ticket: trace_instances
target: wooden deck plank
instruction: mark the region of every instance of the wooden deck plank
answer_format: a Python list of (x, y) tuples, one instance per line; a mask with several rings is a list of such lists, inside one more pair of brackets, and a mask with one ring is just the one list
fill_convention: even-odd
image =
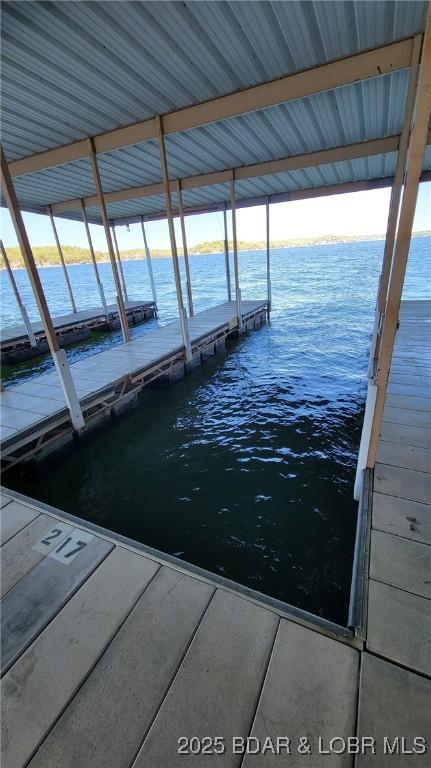
[(64, 708), (95, 664), (157, 571), (159, 566), (147, 558), (116, 547), (89, 578), (77, 593), (6, 674), (1, 682), (3, 707), (2, 728), (2, 768), (15, 768), (23, 766), (32, 756)]
[(375, 492), (373, 495), (372, 522), (372, 528), (431, 545), (431, 505), (416, 502)]
[(407, 445), (416, 446), (431, 449), (431, 429), (424, 427), (418, 427), (394, 424), (383, 422), (380, 435), (382, 440), (400, 443)]
[(370, 579), (369, 589), (367, 648), (392, 661), (408, 667), (418, 672), (431, 676), (431, 600), (410, 593)]
[[(7, 670), (70, 598), (113, 548), (113, 544), (74, 528), (84, 542), (91, 535), (90, 541), (69, 561), (60, 561), (51, 556), (43, 558), (2, 600), (1, 673)], [(58, 546), (50, 555), (54, 554), (66, 541), (60, 533)]]
[(390, 442), (380, 439), (378, 446), (376, 459), (379, 464), (385, 464), (423, 472), (431, 473), (431, 449)]
[(171, 569), (162, 567), (121, 628), (106, 652), (30, 763), (31, 768), (51, 766), (73, 767), (89, 765), (93, 768), (129, 768), (141, 745), (145, 735), (214, 592), (214, 588)]
[[(228, 746), (224, 754), (217, 757), (217, 764), (221, 766), (237, 766), (239, 761), (230, 748), (233, 736), (248, 736), (274, 639), (278, 621), (276, 615), (241, 598), (218, 589), (182, 664), (134, 763), (134, 768), (154, 768), (184, 766), (184, 756), (178, 753), (178, 740), (180, 736), (223, 735)], [(187, 765), (205, 768), (214, 764), (213, 755), (187, 755)]]
[[(335, 735), (345, 738), (352, 735), (355, 729), (356, 703), (359, 666), (359, 653), (354, 649), (286, 620), (281, 620), (251, 734), (259, 739), (262, 744), (267, 736), (276, 744), (277, 736), (288, 735), (292, 742), (291, 755), (281, 752), (281, 756), (267, 752), (263, 755), (247, 755), (243, 764), (245, 768), (252, 764), (266, 767), (285, 765), (301, 768), (309, 759), (298, 751), (299, 739), (307, 735), (311, 746), (313, 768), (323, 768), (328, 765), (328, 755), (318, 754), (318, 736), (327, 744)], [(353, 766), (353, 755), (344, 754), (330, 757), (330, 765), (341, 767)]]
[(430, 382), (430, 387), (420, 383), (416, 384), (413, 383), (411, 377), (408, 376), (410, 383), (400, 383), (389, 381), (387, 389), (388, 394), (421, 398), (426, 398), (430, 403), (431, 399), (430, 391), (431, 381)]
[(390, 394), (388, 393), (386, 397), (386, 408), (397, 408), (416, 411), (427, 412), (431, 411), (431, 398), (427, 397), (407, 395), (405, 394)]
[(425, 767), (429, 756), (407, 755), (383, 755), (383, 749), (385, 736), (392, 744), (395, 738), (406, 737), (410, 750), (414, 738), (418, 736), (428, 737), (431, 729), (431, 708), (429, 704), (431, 693), (431, 682), (425, 678), (367, 653), (363, 653), (362, 661), (359, 704), (358, 711), (358, 736), (374, 737), (376, 742), (376, 755), (369, 751), (356, 757), (359, 768), (372, 768), (388, 766), (400, 768), (416, 768), (422, 763)]
[(431, 547), (426, 544), (406, 539), (373, 529), (371, 536), (370, 578), (426, 598), (431, 598)]
[(431, 498), (431, 474), (427, 472), (412, 470), (386, 464), (376, 463), (374, 474), (374, 488), (376, 492), (382, 493), (427, 504)]
[(12, 497), (6, 494), (2, 491), (0, 495), (0, 509), (7, 505), (8, 504), (12, 501)]
[(38, 516), (39, 512), (27, 506), (16, 501), (12, 501), (0, 509), (0, 545), (4, 544)]
[(396, 407), (385, 406), (383, 416), (383, 421), (398, 424), (402, 424), (410, 426), (426, 427), (431, 428), (431, 413), (418, 410), (407, 409), (403, 409)]
[[(51, 516), (41, 514), (19, 532), (3, 546), (1, 554), (1, 570), (0, 597), (3, 597), (11, 589), (49, 553), (64, 538), (66, 534), (72, 530), (72, 526), (62, 522), (54, 520)], [(37, 546), (41, 540), (46, 540), (46, 544)], [(53, 532), (53, 528), (62, 532), (58, 535)], [(49, 541), (45, 538), (50, 535)]]

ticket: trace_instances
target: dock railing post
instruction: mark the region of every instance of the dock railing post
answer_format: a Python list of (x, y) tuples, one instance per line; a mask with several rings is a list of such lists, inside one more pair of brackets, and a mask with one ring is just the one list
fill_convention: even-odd
[(183, 210), (182, 197), (181, 180), (177, 180), (177, 188), (178, 206), (180, 218), (182, 238), (184, 260), (186, 275), (186, 287), (188, 300), (189, 312), (191, 318), (194, 314), (191, 281), (188, 250), (186, 234), (185, 220)]
[(153, 300), (157, 311), (157, 297), (152, 263), (150, 250), (148, 244), (144, 223), (144, 218), (145, 217), (141, 216), (141, 225), (144, 243), (147, 264), (150, 282)]
[(22, 301), (8, 257), (2, 240), (0, 240), (0, 248), (5, 265), (10, 281), (12, 289), (14, 293), (27, 334), (31, 348), (37, 348), (37, 342), (28, 315), (27, 311)]
[(173, 217), (170, 184), (169, 179), (162, 118), (158, 116), (157, 120), (158, 124), (159, 145), (162, 176), (162, 182), (165, 199), (166, 210), (170, 239), (174, 274), (178, 305), (181, 329), (183, 342), (185, 349), (186, 360), (190, 361), (192, 358), (191, 342), (189, 333), (188, 320), (184, 307), (181, 283), (181, 278)]
[(77, 312), (76, 304), (74, 298), (69, 276), (64, 257), (53, 215), (51, 206), (48, 206), (48, 212), (55, 240), (60, 261), (63, 271), (65, 280), (71, 303), (73, 313)]
[(55, 365), (74, 429), (78, 431), (84, 427), (84, 419), (74, 383), (72, 378), (65, 351), (60, 348), (48, 307), (24, 223), (10, 174), (8, 164), (2, 146), (0, 145), (1, 184), (6, 202), (12, 221), (40, 315), (51, 354)]
[(227, 220), (226, 203), (224, 203), (223, 213), (224, 223), (224, 243), (225, 265), (228, 301), (231, 302), (232, 298), (231, 289), (230, 264), (229, 257), (229, 246), (228, 235)]
[(84, 201), (81, 198), (81, 207), (83, 220), (85, 227), (89, 249), (94, 270), (97, 285), (103, 310), (106, 317), (107, 323), (109, 323), (109, 315), (102, 283), (100, 277), (100, 275), (97, 264), (88, 222)]
[(121, 328), (124, 341), (128, 342), (130, 338), (127, 318), (115, 256), (114, 248), (111, 235), (105, 202), (97, 159), (94, 141), (91, 137), (89, 140), (89, 153), (92, 165), (93, 173), (104, 229), (114, 280)]
[(269, 195), (266, 200), (266, 263), (267, 279), (267, 283), (268, 319), (271, 311), (271, 302), (272, 298), (271, 281), (270, 258), (270, 208)]
[(405, 170), (412, 117), (414, 105), (422, 40), (422, 34), (418, 34), (414, 38), (406, 103), (399, 144), (395, 174), (391, 191), (384, 251), (377, 295), (375, 319), (369, 360), (368, 375), (371, 379), (374, 375), (375, 359), (378, 354), (379, 338), (381, 331), (394, 248)]
[(431, 111), (431, 15), (429, 12), (422, 46), (412, 122), (407, 151), (404, 190), (399, 211), (398, 225), (394, 240), (393, 256), (389, 274), (385, 308), (383, 316), (377, 362), (373, 380), (369, 382), (370, 402), (366, 403), (370, 413), (362, 432), (355, 488), (355, 499), (360, 491), (360, 476), (364, 468), (374, 468), (387, 388), (390, 367), (397, 328), (402, 293), (410, 245), (423, 158), (427, 140), (429, 119)]
[(127, 302), (129, 301), (125, 279), (118, 243), (116, 233), (115, 226), (113, 222), (111, 222), (112, 231), (113, 237), (119, 268), (123, 290), (125, 301)]
[(233, 170), (230, 185), (231, 208), (232, 218), (233, 247), (234, 263), (234, 273), (235, 283), (236, 303), (238, 322), (238, 330), (241, 334), (243, 327), (241, 301), (241, 293), (239, 281), (238, 249), (237, 242), (236, 211), (235, 182), (235, 175)]

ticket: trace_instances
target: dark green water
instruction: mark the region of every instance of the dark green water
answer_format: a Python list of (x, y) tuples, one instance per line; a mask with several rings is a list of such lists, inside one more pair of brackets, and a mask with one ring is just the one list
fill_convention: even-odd
[[(60, 508), (234, 580), (342, 624), (346, 622), (357, 510), (352, 495), (365, 391), (365, 374), (382, 242), (277, 251), (273, 256), (273, 312), (270, 324), (228, 344), (227, 350), (168, 389), (142, 391), (138, 408), (81, 442), (77, 448), (52, 458), (34, 470), (5, 477), (5, 484)], [(193, 257), (191, 264), (197, 309), (224, 300), (223, 257)], [(264, 296), (264, 254), (242, 254), (240, 264), (244, 298)], [(415, 266), (429, 256), (429, 240), (415, 240), (413, 246), (408, 285), (411, 297), (420, 297), (423, 284), (416, 275)], [(162, 321), (174, 311), (173, 296), (164, 294), (163, 283), (172, 280), (168, 263), (157, 264)], [(138, 263), (126, 263), (130, 281)], [(87, 355), (89, 350), (76, 348), (71, 356)]]

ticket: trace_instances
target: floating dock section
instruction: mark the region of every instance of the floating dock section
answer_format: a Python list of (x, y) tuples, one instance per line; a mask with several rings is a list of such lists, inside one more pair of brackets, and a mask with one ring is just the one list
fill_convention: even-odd
[[(180, 321), (174, 322), (126, 343), (120, 344), (71, 365), (71, 372), (85, 420), (84, 430), (93, 427), (133, 402), (141, 388), (152, 382), (169, 383), (200, 364), (205, 356), (213, 354), (224, 344), (227, 337), (238, 333), (237, 302), (227, 302), (195, 315), (189, 320), (192, 357), (189, 362), (185, 360)], [(57, 373), (53, 372), (32, 378), (25, 383), (10, 387), (0, 394), (0, 419), (2, 462), (5, 469), (24, 459), (46, 453), (48, 446), (55, 447), (73, 439), (73, 427)], [(266, 319), (269, 303), (265, 300), (250, 300), (241, 302), (242, 325), (245, 330), (260, 326)]]
[[(61, 347), (90, 338), (92, 330), (106, 330), (120, 327), (117, 305), (113, 304), (107, 306), (107, 313), (100, 307), (51, 318)], [(2, 329), (0, 333), (0, 350), (2, 363), (13, 364), (37, 355), (47, 353), (49, 349), (42, 322), (36, 322), (30, 324), (37, 342), (37, 347), (32, 347), (25, 326), (15, 326)], [(124, 303), (129, 324), (135, 324), (156, 316), (156, 304), (152, 301), (128, 301)]]

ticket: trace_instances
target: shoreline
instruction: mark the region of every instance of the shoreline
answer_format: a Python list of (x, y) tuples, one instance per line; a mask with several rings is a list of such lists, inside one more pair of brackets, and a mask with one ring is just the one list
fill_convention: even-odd
[[(351, 239), (329, 240), (322, 239), (317, 241), (300, 243), (292, 245), (280, 245), (270, 244), (270, 250), (289, 250), (299, 248), (309, 247), (330, 246), (343, 244), (347, 245), (361, 243), (381, 241), (385, 241), (385, 234), (362, 237), (352, 237)], [(223, 250), (211, 251), (197, 252), (189, 251), (189, 258), (196, 256), (204, 256), (225, 255)], [(68, 268), (76, 266), (91, 265), (92, 263), (91, 259), (88, 260), (67, 262), (67, 253), (66, 255), (66, 264)], [(121, 258), (122, 262), (137, 261), (144, 261), (146, 257), (144, 252), (142, 255), (129, 257), (122, 255)], [(239, 249), (237, 253), (245, 253), (249, 251), (256, 252), (266, 252), (266, 247), (258, 248), (253, 247)], [(56, 268), (61, 266), (60, 262), (52, 263), (36, 264), (38, 269), (52, 268)], [(413, 233), (412, 239), (424, 238), (431, 237), (431, 231), (429, 232), (423, 232)], [(171, 259), (171, 253), (165, 254), (151, 254), (152, 260), (157, 259)], [(101, 258), (97, 258), (97, 264), (110, 264), (109, 256)], [(25, 270), (25, 265), (18, 265), (11, 263), (12, 270)], [(1, 262), (0, 267), (0, 272), (6, 270), (5, 266)], [(180, 250), (178, 254), (180, 258), (184, 257)], [(63, 246), (64, 249), (69, 246)]]

